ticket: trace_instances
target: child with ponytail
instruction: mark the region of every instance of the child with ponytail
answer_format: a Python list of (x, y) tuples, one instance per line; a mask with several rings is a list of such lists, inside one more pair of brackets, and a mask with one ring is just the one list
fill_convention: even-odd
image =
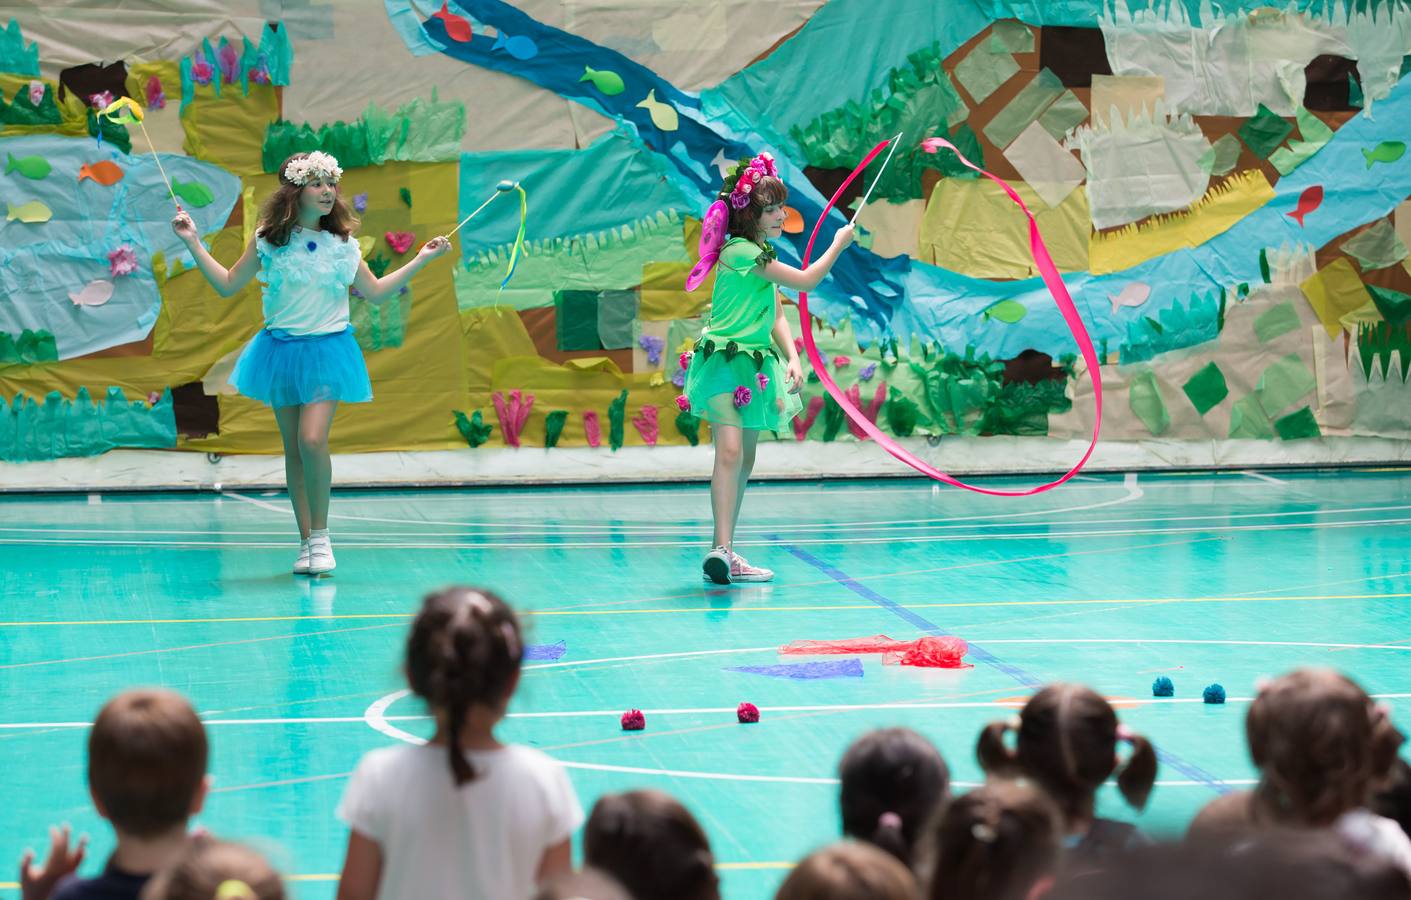
[(427, 596), (412, 626), (406, 652), (406, 674), (412, 691), (426, 702), (437, 724), (430, 742), (375, 750), (365, 756), (350, 780), (338, 814), (352, 829), (338, 893), (339, 900), (411, 898), (528, 898), (538, 883), (571, 870), (570, 835), (583, 823), (583, 813), (567, 776), (558, 763), (536, 749), (499, 743), (492, 730), (504, 716), (519, 679), (523, 645), (517, 617), (504, 601), (486, 590), (460, 587)]
[(872, 731), (853, 741), (840, 762), (840, 809), (844, 834), (882, 848), (910, 868), (913, 864), (913, 849), (927, 822), (947, 798), (950, 778), (947, 765), (935, 747), (923, 736), (907, 728), (887, 728)]
[[(1130, 754), (1117, 775), (1117, 786), (1124, 799), (1136, 810), (1143, 809), (1157, 778), (1156, 750), (1147, 739), (1122, 727), (1111, 705), (1103, 697), (1085, 686), (1053, 683), (1036, 693), (1013, 720), (990, 723), (982, 732), (977, 745), (977, 757), (986, 774), (1030, 779), (1044, 789), (1060, 808), (1069, 847), (1066, 857), (1069, 865), (1088, 867), (1119, 851), (1147, 841), (1132, 824), (1096, 816), (1096, 791), (1119, 769), (1118, 743), (1130, 744)], [(1008, 733), (1016, 733), (1013, 748), (1006, 743)]]

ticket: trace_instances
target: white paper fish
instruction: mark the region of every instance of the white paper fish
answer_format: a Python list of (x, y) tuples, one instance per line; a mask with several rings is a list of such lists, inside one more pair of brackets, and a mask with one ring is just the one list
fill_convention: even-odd
[(70, 293), (69, 297), (75, 306), (97, 307), (106, 304), (114, 294), (114, 286), (112, 282), (104, 280), (95, 280), (86, 285), (83, 289), (76, 293)]
[(720, 174), (721, 178), (728, 177), (731, 169), (737, 162), (733, 160), (727, 159), (723, 149), (720, 149), (711, 161), (711, 165), (715, 166)]
[(1116, 314), (1121, 307), (1136, 307), (1142, 305), (1150, 298), (1151, 286), (1142, 282), (1130, 282), (1118, 294), (1114, 295), (1109, 294), (1109, 298), (1112, 305), (1112, 313)]

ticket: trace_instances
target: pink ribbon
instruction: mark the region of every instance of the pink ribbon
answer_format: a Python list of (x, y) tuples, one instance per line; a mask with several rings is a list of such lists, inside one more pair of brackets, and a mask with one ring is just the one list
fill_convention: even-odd
[[(938, 137), (923, 141), (923, 148), (934, 153), (939, 146), (951, 149), (965, 166), (998, 183), (1028, 218), (1031, 253), (1041, 276), (1078, 344), (1094, 386), (1095, 418), (1090, 444), (1080, 460), (1057, 480), (1024, 490), (998, 490), (970, 485), (934, 468), (905, 449), (870, 420), (834, 381), (816, 347), (806, 292), (799, 292), (800, 317), (804, 324), (802, 337), (809, 361), (824, 387), (844, 411), (856, 428), (872, 438), (895, 458), (930, 478), (964, 489), (991, 496), (1027, 496), (1051, 490), (1076, 475), (1087, 462), (1095, 449), (1101, 427), (1102, 395), (1099, 363), (1096, 352), (1080, 316), (1050, 256), (1033, 215), (1013, 188), (1000, 178), (974, 165), (949, 142)], [(856, 177), (887, 147), (890, 141), (881, 141), (858, 165), (829, 200), (812, 231), (802, 259), (803, 266), (807, 268), (819, 229), (842, 194)]]

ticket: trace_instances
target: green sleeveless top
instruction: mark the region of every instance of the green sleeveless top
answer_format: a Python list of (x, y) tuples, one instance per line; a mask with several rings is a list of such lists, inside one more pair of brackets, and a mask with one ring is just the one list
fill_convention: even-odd
[(756, 265), (775, 259), (772, 247), (762, 247), (747, 239), (735, 237), (729, 240), (722, 248), (717, 266), (708, 324), (701, 335), (703, 339), (711, 340), (720, 345), (733, 341), (743, 350), (767, 350), (772, 344), (772, 331), (775, 319), (776, 285), (754, 273)]

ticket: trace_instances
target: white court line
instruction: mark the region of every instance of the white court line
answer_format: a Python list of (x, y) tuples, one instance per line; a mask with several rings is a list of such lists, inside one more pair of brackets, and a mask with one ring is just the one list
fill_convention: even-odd
[[(771, 525), (756, 526), (754, 530), (786, 536), (801, 531), (832, 530), (843, 527), (866, 530), (882, 530), (882, 526), (917, 524), (921, 527), (892, 532), (899, 539), (912, 534), (925, 536), (930, 532), (959, 530), (969, 528), (1022, 528), (1040, 524), (1051, 527), (1058, 526), (1177, 522), (1203, 522), (1219, 524), (1227, 520), (1270, 519), (1355, 514), (1374, 512), (1403, 512), (1411, 510), (1411, 503), (1379, 506), (1342, 507), (1248, 513), (1214, 513), (1192, 516), (1146, 516), (1094, 519), (1065, 520), (1039, 523), (986, 523), (947, 525), (929, 525), (923, 523), (949, 521), (945, 519), (923, 520), (900, 520), (888, 523), (870, 523), (878, 527), (867, 529), (868, 523), (793, 523), (787, 526)], [(289, 534), (287, 529), (251, 531), (226, 529), (209, 530), (85, 528), (43, 528), (45, 534), (113, 535), (199, 535), (280, 536)], [(430, 532), (338, 531), (340, 537), (388, 536), (388, 540), (402, 538), (462, 537), (516, 537), (534, 534), (574, 534), (569, 529), (576, 526), (565, 526), (564, 530), (538, 533), (518, 532), (502, 535), (460, 532)], [(690, 523), (671, 522), (640, 529), (647, 534), (690, 530)], [(580, 526), (585, 534), (613, 533), (626, 530), (619, 525), (599, 527)], [(27, 534), (36, 531), (35, 527), (0, 527), (0, 534), (11, 533)], [(491, 527), (483, 523), (470, 523), (466, 527)], [(1075, 509), (1048, 511), (1069, 513)]]
[[(1081, 537), (1091, 538), (1311, 530), (1325, 530), (1411, 524), (1411, 517), (1327, 523), (1295, 523), (1240, 526), (1234, 525), (1155, 529), (1105, 529), (1074, 531), (1043, 531), (1013, 534), (978, 533), (974, 534), (859, 537), (797, 538), (787, 542), (796, 545), (862, 545), (907, 543), (928, 544), (1010, 540), (1046, 540)], [(469, 540), (449, 543), (394, 541), (362, 542), (339, 542), (339, 547), (368, 549), (429, 550), (556, 550), (627, 549), (649, 547), (698, 547), (699, 540), (666, 540), (498, 542)], [(97, 540), (0, 537), (0, 545), (112, 546), (223, 548), (287, 548), (289, 542), (148, 541)], [(777, 542), (764, 540), (744, 540), (735, 542), (740, 546), (775, 547)]]
[(1275, 485), (1285, 486), (1289, 482), (1252, 470), (1247, 470), (1240, 473), (1241, 475)]
[[(1084, 511), (1131, 502), (1142, 498), (1143, 491), (1134, 472), (1125, 476), (1122, 487), (1126, 491), (1122, 497), (1084, 505), (1010, 513), (1002, 513), (922, 519), (851, 521), (808, 523), (802, 527), (795, 525), (792, 530), (826, 530), (872, 526), (888, 527), (903, 524), (922, 524), (1021, 518)], [(460, 522), (437, 520), (362, 516), (331, 512), (330, 518), (391, 524), (431, 525), (461, 527), (553, 529), (549, 531), (532, 531), (528, 534), (561, 533), (569, 529), (587, 529), (585, 522), (550, 526), (546, 523)], [(235, 492), (226, 492), (221, 495), (238, 499), (284, 516), (293, 516), (289, 507), (269, 503)], [(663, 526), (659, 523), (637, 525), (616, 525), (600, 524), (593, 530), (623, 532), (632, 531), (659, 532)], [(778, 526), (760, 525), (741, 526), (737, 531), (776, 531)], [(686, 520), (701, 526), (709, 525), (709, 519)]]

